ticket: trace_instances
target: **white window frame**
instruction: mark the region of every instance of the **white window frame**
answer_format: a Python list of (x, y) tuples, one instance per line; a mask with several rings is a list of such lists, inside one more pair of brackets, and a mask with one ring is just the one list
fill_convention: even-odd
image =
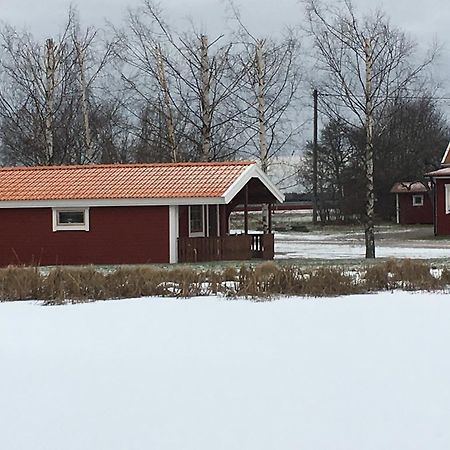
[[(189, 233), (189, 237), (205, 237), (205, 206), (203, 205), (193, 205), (188, 207), (188, 221)], [(202, 230), (197, 232), (193, 232), (191, 229), (191, 208), (194, 207), (198, 207), (200, 206), (201, 207), (202, 215), (202, 222), (201, 220), (202, 226)]]
[(445, 184), (445, 210), (446, 214), (450, 214), (450, 184)]
[[(423, 206), (424, 202), (424, 195), (422, 194), (414, 194), (412, 197), (412, 203), (414, 207), (418, 207)], [(419, 202), (415, 201), (417, 200), (420, 199), (420, 201)]]
[[(90, 224), (89, 223), (89, 207), (85, 208), (52, 208), (52, 226), (53, 232), (60, 231), (89, 231)], [(63, 224), (59, 223), (58, 218), (60, 212), (83, 212), (84, 216), (84, 224)]]

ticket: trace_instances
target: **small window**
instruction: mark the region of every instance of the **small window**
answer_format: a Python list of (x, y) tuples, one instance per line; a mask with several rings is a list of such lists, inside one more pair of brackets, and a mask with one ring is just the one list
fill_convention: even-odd
[(423, 206), (424, 198), (424, 196), (422, 195), (413, 195), (412, 200), (413, 202), (413, 206)]
[(54, 208), (52, 213), (53, 231), (89, 231), (89, 208), (77, 208), (79, 209), (71, 208), (66, 208), (58, 209)]
[(204, 209), (203, 205), (194, 205), (189, 207), (189, 237), (205, 237), (204, 214)]

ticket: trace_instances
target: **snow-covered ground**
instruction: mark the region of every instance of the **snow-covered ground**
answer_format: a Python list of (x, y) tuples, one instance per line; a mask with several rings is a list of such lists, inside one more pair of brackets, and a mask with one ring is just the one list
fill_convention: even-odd
[[(360, 232), (315, 232), (305, 233), (297, 232), (275, 233), (275, 258), (279, 259), (292, 258), (319, 259), (341, 259), (364, 258), (365, 251), (364, 233)], [(428, 235), (432, 236), (432, 226), (428, 229), (424, 228), (417, 228), (426, 235), (426, 239), (408, 238), (408, 232), (412, 235), (416, 232), (414, 228), (408, 230), (403, 228), (396, 229), (388, 228), (377, 231), (376, 240), (376, 257), (386, 258), (390, 257), (403, 258), (437, 259), (450, 257), (450, 241), (431, 239)]]
[(442, 450), (450, 448), (450, 322), (449, 295), (394, 292), (329, 299), (288, 298), (269, 302), (207, 298), (122, 300), (45, 308), (33, 302), (0, 303), (0, 449), (5, 450), (293, 450), (336, 450), (425, 449)]

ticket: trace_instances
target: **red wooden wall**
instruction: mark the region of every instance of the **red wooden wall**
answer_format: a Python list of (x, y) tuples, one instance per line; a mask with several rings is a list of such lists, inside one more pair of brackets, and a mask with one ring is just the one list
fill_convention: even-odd
[[(400, 224), (433, 224), (433, 206), (431, 198), (428, 193), (419, 194), (415, 193), (400, 193), (402, 194), (397, 194), (399, 199), (400, 217)], [(413, 195), (423, 195), (424, 200), (422, 206), (413, 206)]]
[(169, 218), (167, 206), (151, 206), (147, 207), (108, 207), (90, 208), (90, 231), (52, 231), (52, 208), (12, 209), (0, 209), (0, 266), (23, 264), (53, 265), (60, 264), (122, 264), (145, 263), (161, 263), (169, 261)]
[(450, 214), (446, 214), (445, 195), (445, 184), (450, 184), (450, 179), (436, 179), (435, 188), (435, 235), (450, 235)]

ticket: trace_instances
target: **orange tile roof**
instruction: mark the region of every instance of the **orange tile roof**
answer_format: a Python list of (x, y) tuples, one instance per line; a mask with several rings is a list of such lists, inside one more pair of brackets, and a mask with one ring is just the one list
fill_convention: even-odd
[(96, 199), (132, 199), (157, 198), (220, 197), (247, 168), (256, 163), (248, 161), (239, 162), (207, 163), (133, 164), (69, 166), (51, 166), (0, 168), (0, 201)]

